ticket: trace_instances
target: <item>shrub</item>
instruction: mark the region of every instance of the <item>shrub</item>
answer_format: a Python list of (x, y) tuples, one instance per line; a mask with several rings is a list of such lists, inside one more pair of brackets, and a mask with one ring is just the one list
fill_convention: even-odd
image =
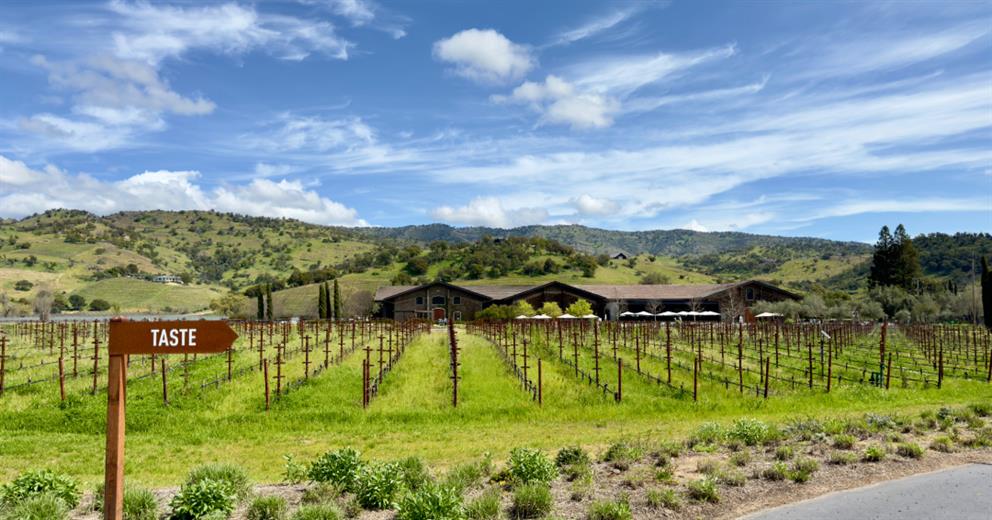
[(285, 483), (296, 484), (306, 481), (308, 477), (307, 469), (305, 465), (296, 461), (292, 455), (284, 455), (285, 466), (283, 479)]
[(332, 484), (323, 482), (319, 482), (314, 485), (307, 488), (302, 492), (301, 501), (304, 504), (321, 504), (330, 503), (340, 496), (340, 490)]
[(590, 463), (590, 458), (587, 452), (582, 448), (578, 446), (572, 446), (560, 449), (555, 458), (555, 463), (558, 468), (563, 468), (576, 465), (586, 465)]
[(855, 462), (857, 458), (855, 454), (851, 453), (843, 452), (833, 452), (830, 456), (828, 462), (835, 465), (847, 465)]
[(732, 454), (728, 461), (733, 465), (739, 467), (744, 467), (751, 462), (751, 453), (748, 451), (743, 451)]
[(681, 507), (681, 500), (675, 490), (668, 488), (656, 489), (649, 490), (646, 494), (646, 498), (648, 506), (654, 508), (665, 508), (678, 511)]
[(208, 479), (203, 479), (184, 484), (170, 502), (172, 510), (171, 520), (195, 520), (202, 519), (209, 514), (220, 514), (222, 519), (228, 517), (235, 508), (235, 496), (226, 483)]
[(315, 482), (328, 482), (335, 485), (345, 491), (354, 492), (356, 482), (362, 469), (365, 465), (357, 451), (348, 447), (335, 451), (327, 452), (312, 462), (308, 469), (308, 477)]
[(301, 507), (292, 515), (291, 520), (340, 520), (343, 516), (337, 508), (331, 505), (305, 505)]
[(761, 477), (767, 480), (776, 481), (784, 480), (788, 474), (788, 467), (782, 462), (777, 462), (765, 469), (761, 473)]
[(936, 451), (945, 453), (949, 453), (953, 451), (953, 441), (949, 437), (945, 436), (941, 436), (933, 439), (930, 444), (930, 449)]
[(825, 434), (826, 428), (822, 422), (812, 417), (803, 418), (790, 421), (784, 428), (786, 434), (797, 440), (804, 441), (818, 441), (823, 439)]
[(479, 484), (483, 479), (491, 474), (492, 470), (492, 462), (488, 453), (481, 461), (459, 465), (452, 469), (446, 476), (444, 480), (445, 485), (452, 487), (462, 493), (466, 490)]
[[(48, 469), (21, 472), (12, 482), (0, 487), (0, 505), (5, 504), (9, 506), (17, 505), (26, 499), (44, 494), (50, 495), (61, 500), (70, 510), (78, 505), (81, 495), (77, 482), (68, 475), (57, 473)], [(41, 507), (41, 501), (37, 507)]]
[(923, 449), (917, 444), (908, 442), (899, 444), (896, 450), (896, 453), (901, 456), (907, 458), (918, 459), (923, 456)]
[(728, 470), (719, 472), (716, 476), (719, 482), (725, 485), (737, 487), (745, 485), (747, 478), (743, 472), (735, 469), (728, 469)]
[(355, 495), (362, 508), (379, 510), (391, 508), (398, 494), (403, 486), (400, 467), (394, 463), (385, 463), (366, 466), (360, 474), (355, 487)]
[(794, 456), (794, 450), (792, 446), (784, 445), (777, 448), (775, 452), (775, 459), (780, 461), (791, 460)]
[(886, 454), (886, 451), (884, 447), (877, 445), (872, 445), (865, 449), (862, 455), (862, 460), (866, 462), (878, 462), (884, 459)]
[(627, 469), (642, 456), (643, 450), (626, 442), (617, 442), (609, 446), (603, 457), (604, 461), (609, 463), (617, 469), (623, 470)]
[(976, 415), (980, 417), (987, 417), (992, 416), (992, 404), (986, 403), (978, 403), (969, 405), (968, 409)]
[(771, 429), (767, 423), (759, 420), (747, 418), (742, 418), (734, 421), (731, 427), (727, 432), (727, 437), (731, 439), (736, 439), (742, 442), (748, 446), (754, 446), (763, 443), (771, 437)]
[(495, 520), (501, 518), (501, 498), (499, 488), (491, 488), (467, 504), (465, 509), (466, 517), (473, 520)]
[(538, 518), (547, 515), (553, 509), (553, 498), (550, 489), (548, 485), (540, 482), (526, 483), (515, 488), (512, 498), (512, 511), (515, 518)]
[(107, 301), (102, 299), (95, 299), (90, 302), (88, 310), (98, 312), (109, 310), (111, 308), (111, 304)]
[(244, 500), (250, 495), (252, 490), (250, 480), (245, 470), (240, 466), (229, 464), (217, 463), (219, 464), (209, 464), (198, 467), (192, 470), (188, 475), (185, 483), (190, 484), (206, 480), (211, 480), (225, 486), (228, 490), (230, 494), (240, 501)]
[(10, 509), (5, 512), (3, 508), (0, 508), (0, 519), (5, 520), (67, 520), (69, 516), (69, 507), (60, 497), (51, 493), (42, 493), (28, 496), (11, 505)]
[(156, 520), (158, 517), (158, 504), (154, 494), (150, 490), (138, 488), (139, 489), (130, 489), (126, 488), (124, 492), (123, 503), (123, 520)]
[(714, 459), (704, 459), (697, 462), (697, 472), (712, 476), (718, 473), (720, 469), (720, 465), (718, 461)]
[(420, 458), (416, 457), (409, 457), (399, 461), (398, 464), (401, 474), (401, 479), (406, 488), (412, 491), (417, 491), (432, 482), (432, 478), (426, 466)]
[(400, 502), (396, 519), (401, 520), (458, 520), (466, 518), (461, 495), (456, 491), (450, 488), (428, 483), (415, 492), (407, 494)]
[(673, 466), (669, 465), (664, 467), (658, 468), (655, 474), (655, 480), (659, 482), (666, 483), (674, 483), (674, 470)]
[(557, 477), (557, 470), (554, 464), (539, 450), (526, 448), (517, 448), (511, 451), (508, 467), (510, 476), (514, 484), (527, 484), (537, 482), (547, 484)]
[(592, 470), (590, 465), (588, 462), (584, 464), (579, 463), (566, 466), (561, 470), (566, 480), (571, 482), (573, 481), (580, 480), (592, 474)]
[(631, 520), (633, 517), (628, 501), (624, 499), (612, 501), (598, 501), (591, 504), (588, 514), (588, 520)]
[(689, 440), (689, 444), (694, 447), (699, 444), (714, 444), (720, 442), (726, 436), (723, 429), (718, 423), (707, 422), (699, 426)]
[(848, 450), (852, 448), (856, 441), (855, 437), (853, 435), (845, 434), (841, 434), (833, 437), (833, 446), (838, 449)]
[(261, 497), (256, 497), (249, 506), (246, 515), (247, 520), (285, 520), (287, 513), (287, 502), (283, 497), (275, 496), (265, 496)]
[(789, 473), (789, 478), (797, 483), (804, 483), (809, 481), (814, 473), (819, 469), (819, 465), (816, 460), (809, 458), (801, 458), (794, 461), (791, 471)]
[(690, 498), (697, 501), (703, 501), (713, 503), (717, 503), (720, 499), (715, 479), (708, 477), (689, 482), (687, 486), (687, 493)]

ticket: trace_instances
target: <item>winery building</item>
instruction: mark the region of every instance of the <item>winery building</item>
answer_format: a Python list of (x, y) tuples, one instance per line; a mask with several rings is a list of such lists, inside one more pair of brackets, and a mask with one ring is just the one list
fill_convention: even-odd
[(709, 311), (718, 313), (727, 319), (750, 315), (748, 310), (757, 301), (799, 300), (800, 296), (756, 279), (741, 282), (722, 284), (664, 285), (572, 285), (554, 281), (538, 285), (458, 285), (442, 282), (435, 282), (417, 286), (388, 286), (379, 288), (375, 295), (379, 317), (398, 320), (419, 319), (452, 319), (458, 321), (474, 319), (476, 313), (491, 305), (511, 305), (523, 299), (537, 310), (546, 302), (555, 302), (563, 309), (580, 298), (589, 301), (596, 315), (608, 319), (617, 319), (623, 313), (650, 312), (654, 314), (664, 311)]

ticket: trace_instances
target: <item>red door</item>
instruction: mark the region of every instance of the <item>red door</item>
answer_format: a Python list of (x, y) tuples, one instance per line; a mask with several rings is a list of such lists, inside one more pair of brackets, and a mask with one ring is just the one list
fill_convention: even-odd
[(441, 308), (434, 308), (433, 311), (433, 319), (434, 321), (441, 320), (445, 318), (445, 309)]

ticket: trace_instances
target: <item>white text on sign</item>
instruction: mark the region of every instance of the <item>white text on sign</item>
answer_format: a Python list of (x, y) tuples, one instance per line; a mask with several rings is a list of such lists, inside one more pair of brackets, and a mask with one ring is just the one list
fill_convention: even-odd
[(154, 329), (151, 329), (152, 337), (152, 347), (196, 347), (196, 328), (190, 328)]

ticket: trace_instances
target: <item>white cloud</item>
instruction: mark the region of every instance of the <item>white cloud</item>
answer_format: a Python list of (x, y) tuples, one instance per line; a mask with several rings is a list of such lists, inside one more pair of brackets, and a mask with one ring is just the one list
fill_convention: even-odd
[(453, 65), (455, 73), (470, 80), (482, 83), (502, 83), (519, 79), (534, 67), (536, 62), (526, 47), (512, 42), (499, 32), (491, 29), (477, 29), (473, 28), (461, 31), (448, 38), (435, 42), (433, 48), (435, 58)]
[(524, 208), (507, 209), (497, 197), (475, 197), (467, 205), (458, 207), (442, 206), (435, 209), (432, 213), (432, 217), (438, 221), (462, 225), (507, 228), (523, 225), (542, 223), (548, 219), (548, 213), (546, 209), (532, 207)]
[(685, 224), (682, 228), (694, 231), (701, 232), (707, 232), (710, 230), (699, 223), (696, 219), (692, 219), (692, 220)]
[(611, 216), (616, 214), (619, 209), (619, 204), (609, 199), (594, 197), (584, 193), (570, 201), (574, 206), (579, 214), (585, 216)]
[(299, 117), (291, 115), (284, 115), (279, 119), (277, 127), (263, 133), (247, 136), (246, 139), (251, 146), (257, 146), (270, 150), (289, 151), (302, 150), (321, 151), (364, 148), (375, 144), (376, 140), (375, 131), (359, 117), (332, 119), (312, 117)]
[(645, 6), (647, 2), (642, 2), (625, 9), (620, 10), (595, 18), (580, 26), (567, 30), (563, 31), (557, 35), (551, 45), (566, 45), (595, 36), (616, 26), (624, 22), (642, 10)]
[(586, 61), (568, 69), (566, 76), (574, 78), (573, 83), (584, 90), (591, 90), (597, 92), (606, 92), (616, 96), (626, 96), (647, 85), (657, 83), (665, 79), (669, 79), (687, 69), (717, 60), (729, 58), (737, 53), (736, 45), (728, 45), (724, 47), (693, 52), (676, 54), (660, 53), (645, 55), (634, 55), (612, 56)]
[(374, 9), (369, 3), (362, 0), (328, 0), (328, 5), (335, 14), (345, 17), (356, 26), (360, 26), (371, 22), (375, 17)]
[(22, 162), (12, 160), (0, 155), (0, 216), (17, 217), (54, 208), (82, 209), (102, 214), (119, 211), (156, 209), (169, 210), (202, 210), (213, 209), (261, 216), (294, 218), (313, 223), (335, 225), (367, 225), (366, 221), (359, 218), (356, 211), (304, 187), (299, 181), (256, 179), (245, 185), (226, 185), (208, 192), (197, 182), (201, 175), (198, 171), (148, 171), (117, 181), (102, 181), (85, 174), (71, 175), (49, 165), (43, 171), (31, 169)]
[(171, 57), (179, 57), (191, 49), (202, 48), (230, 54), (241, 54), (257, 48), (289, 59), (302, 59), (314, 51), (339, 59), (347, 59), (350, 42), (336, 35), (333, 25), (328, 22), (302, 19), (283, 15), (260, 14), (254, 8), (231, 3), (216, 5), (186, 7), (155, 5), (143, 2), (131, 3), (115, 0), (109, 4), (109, 9), (125, 20), (121, 29), (113, 33), (115, 53), (121, 58), (143, 60), (154, 64)]
[(808, 216), (801, 217), (795, 220), (802, 222), (826, 218), (850, 216), (867, 213), (922, 213), (945, 212), (992, 212), (992, 198), (987, 197), (983, 198), (965, 197), (956, 198), (940, 197), (924, 197), (918, 198), (871, 200), (848, 200), (819, 210)]
[(541, 123), (569, 125), (573, 128), (600, 128), (610, 126), (613, 122), (613, 116), (619, 109), (620, 105), (616, 99), (595, 93), (576, 93), (574, 85), (554, 75), (549, 75), (542, 84), (528, 81), (515, 88), (510, 96), (495, 95), (490, 98), (497, 103), (515, 102), (526, 104), (536, 111), (542, 114)]
[(48, 113), (43, 113), (19, 120), (19, 129), (41, 136), (48, 144), (55, 143), (73, 150), (91, 152), (121, 147), (125, 145), (132, 135), (131, 129), (124, 127), (106, 126), (97, 122), (72, 120)]

